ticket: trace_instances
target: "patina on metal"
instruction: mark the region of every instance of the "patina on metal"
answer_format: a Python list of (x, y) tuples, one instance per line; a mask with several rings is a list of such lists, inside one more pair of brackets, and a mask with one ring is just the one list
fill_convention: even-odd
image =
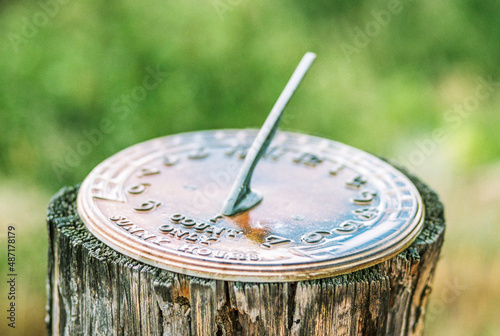
[(189, 133), (164, 137), (133, 146), (113, 156), (96, 167), (82, 184), (78, 198), (78, 210), (87, 227), (102, 241), (126, 255), (152, 265), (179, 273), (208, 278), (250, 282), (293, 281), (326, 277), (349, 272), (384, 261), (408, 247), (421, 230), (423, 215), (422, 201), (414, 185), (400, 172), (385, 162), (369, 154), (337, 142), (300, 134), (278, 132), (254, 172), (253, 185), (265, 195), (264, 201), (247, 211), (229, 217), (221, 214), (220, 209), (257, 134), (257, 130), (224, 130)]
[(229, 216), (248, 210), (255, 206), (261, 201), (263, 197), (260, 193), (251, 190), (250, 184), (253, 172), (257, 164), (268, 148), (277, 130), (285, 107), (315, 58), (316, 54), (310, 52), (305, 54), (298, 66), (273, 107), (269, 115), (254, 141), (247, 154), (241, 169), (232, 188), (229, 196), (224, 203), (222, 214)]
[[(407, 177), (389, 164), (369, 154), (341, 143), (307, 135), (276, 131), (283, 109), (314, 58), (315, 54), (306, 54), (275, 105), (261, 130), (227, 130), (195, 132), (163, 137), (135, 145), (118, 153), (97, 166), (84, 181), (78, 194), (78, 212), (90, 231), (103, 242), (124, 254), (148, 264), (183, 274), (215, 279), (254, 282), (277, 282), (316, 279), (350, 272), (382, 262), (407, 248), (421, 231), (424, 211), (419, 192)], [(250, 180), (263, 197), (250, 189)]]

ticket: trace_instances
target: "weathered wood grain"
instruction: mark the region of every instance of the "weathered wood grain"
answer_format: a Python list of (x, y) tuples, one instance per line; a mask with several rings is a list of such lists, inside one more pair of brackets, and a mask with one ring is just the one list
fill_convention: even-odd
[(423, 331), (426, 303), (431, 290), (431, 282), (438, 259), (445, 229), (443, 208), (436, 194), (415, 178), (410, 176), (422, 195), (426, 209), (424, 230), (412, 246), (395, 257), (378, 265), (349, 274), (319, 280), (290, 283), (245, 283), (203, 279), (177, 274), (146, 265), (116, 252), (97, 240), (85, 227), (75, 211), (78, 187), (64, 188), (51, 201), (48, 213), (49, 248), (47, 325), (49, 335), (292, 335), (420, 335)]

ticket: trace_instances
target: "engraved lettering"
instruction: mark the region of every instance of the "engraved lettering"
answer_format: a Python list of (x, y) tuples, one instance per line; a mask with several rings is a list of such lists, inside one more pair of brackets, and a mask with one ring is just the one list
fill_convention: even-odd
[(334, 163), (331, 167), (329, 171), (330, 175), (337, 175), (344, 167), (345, 166), (339, 163)]
[(231, 252), (228, 257), (227, 259), (232, 260), (247, 260), (247, 258), (245, 254), (240, 252)]
[(202, 248), (198, 250), (197, 249), (197, 254), (204, 256), (208, 256), (212, 254), (212, 251), (210, 249), (206, 248)]
[(223, 226), (222, 228), (217, 228), (216, 226), (215, 230), (215, 234), (218, 236), (219, 236), (223, 233), (222, 232), (226, 230)]
[(148, 240), (152, 238), (156, 238), (159, 237), (154, 234), (148, 231), (145, 231), (144, 235), (143, 235), (140, 237), (144, 240)]
[(197, 223), (192, 219), (185, 219), (181, 221), (180, 224), (186, 227), (191, 227), (195, 225)]
[(185, 245), (179, 246), (177, 250), (182, 252), (194, 254), (194, 250), (195, 251), (199, 249), (196, 245), (187, 244), (183, 244)]
[(121, 220), (116, 222), (117, 225), (120, 226), (128, 226), (134, 224), (129, 220), (124, 219), (126, 220)]
[(342, 222), (338, 227), (334, 229), (334, 232), (342, 234), (355, 232), (358, 228), (363, 226), (365, 224), (355, 221), (351, 220), (347, 220), (347, 221)]
[(310, 244), (319, 243), (324, 240), (324, 239), (326, 235), (330, 235), (331, 233), (327, 231), (314, 231), (316, 232), (311, 232), (303, 236), (302, 239), (305, 242)]
[(359, 194), (361, 195), (353, 199), (352, 200), (353, 203), (359, 205), (367, 205), (371, 204), (377, 195), (377, 193), (376, 192), (371, 190), (365, 189)]
[(185, 244), (177, 248), (177, 250), (182, 252), (204, 256), (210, 256), (214, 258), (220, 259), (237, 260), (243, 260), (258, 261), (261, 259), (258, 253), (254, 252), (251, 252), (247, 254), (242, 252), (236, 251), (229, 251), (231, 252), (220, 250), (213, 250), (209, 248), (205, 247), (198, 247), (197, 245), (189, 244)]
[[(112, 185), (110, 190), (104, 187), (96, 187), (92, 188), (91, 193), (92, 193), (92, 197), (99, 199), (113, 201), (124, 203), (126, 201), (125, 197), (121, 192), (121, 190), (117, 188), (119, 187), (113, 186)], [(107, 190), (102, 190), (105, 188)]]
[(171, 242), (170, 240), (164, 238), (156, 237), (155, 240), (151, 241), (149, 241), (157, 245), (161, 246), (163, 244), (167, 244)]
[(141, 168), (137, 177), (141, 177), (153, 175), (161, 173), (159, 172), (161, 171), (155, 168), (148, 167), (144, 167), (142, 168)]
[(133, 222), (132, 222), (125, 217), (121, 216), (113, 216), (115, 217), (110, 217), (109, 219), (115, 222), (116, 225), (121, 226), (126, 226), (133, 225)]
[(127, 226), (123, 226), (122, 228), (127, 231), (128, 231), (132, 234), (143, 231), (145, 231), (145, 230), (141, 228), (134, 224)]
[(226, 254), (226, 252), (225, 251), (221, 251), (219, 250), (214, 252), (214, 256), (215, 258), (219, 258), (221, 259), (225, 258)]
[(318, 156), (314, 154), (309, 153), (305, 152), (307, 153), (302, 153), (297, 156), (292, 160), (297, 163), (302, 163), (306, 165), (313, 166), (315, 166), (320, 163), (324, 160)]
[[(152, 238), (156, 236), (152, 234), (152, 233), (146, 230), (140, 230), (136, 231), (130, 233), (134, 235), (136, 235), (135, 236), (144, 240), (147, 240)], [(137, 233), (138, 232), (140, 233)]]
[(357, 209), (352, 212), (360, 218), (360, 219), (369, 220), (370, 220), (376, 217), (379, 211), (377, 208), (375, 208), (371, 207), (373, 208), (369, 208)]
[(185, 219), (185, 217), (181, 214), (175, 214), (173, 215), (169, 218), (171, 222), (177, 223)]
[(248, 256), (250, 260), (254, 261), (258, 261), (260, 260), (260, 256), (256, 253), (249, 253)]
[(173, 155), (165, 155), (163, 158), (163, 163), (167, 166), (172, 166), (178, 163), (179, 162), (179, 158)]
[(269, 148), (267, 152), (265, 153), (264, 157), (270, 159), (274, 161), (278, 160), (281, 156), (285, 154), (285, 150), (283, 148), (276, 146)]
[(174, 227), (169, 224), (164, 224), (156, 228), (160, 231), (166, 233), (170, 232), (175, 229), (174, 228)]
[(193, 228), (198, 231), (203, 231), (211, 225), (204, 223), (196, 223), (196, 224)]
[(216, 215), (216, 216), (208, 220), (211, 221), (209, 222), (215, 223), (220, 219), (221, 219), (225, 218), (221, 215)]
[(188, 235), (189, 237), (190, 233), (187, 231), (183, 231), (182, 229), (173, 227), (172, 225), (168, 224), (164, 224), (157, 227), (157, 228), (159, 231), (171, 236), (180, 239), (185, 236)]
[(346, 187), (352, 189), (356, 190), (360, 188), (360, 186), (366, 184), (367, 182), (367, 181), (362, 175), (355, 177), (352, 181), (348, 182), (346, 182)]
[(115, 217), (111, 220), (114, 220), (116, 225), (122, 227), (127, 231), (131, 229), (132, 228), (125, 228), (125, 226), (130, 226), (137, 227), (133, 222), (129, 220), (125, 217), (121, 217), (120, 215), (120, 218)]
[(142, 183), (137, 185), (132, 186), (127, 189), (127, 192), (131, 194), (139, 194), (143, 193), (146, 189), (146, 187), (152, 186), (148, 183)]
[(338, 236), (328, 239), (318, 244), (312, 245), (295, 246), (290, 248), (290, 252), (291, 252), (297, 255), (315, 259), (315, 258), (319, 258), (330, 255), (335, 254), (335, 250), (337, 249), (339, 244), (338, 239), (345, 237), (343, 236)]
[(132, 222), (125, 217), (121, 216), (114, 216), (109, 218), (110, 220), (114, 221), (117, 226), (122, 227), (122, 229), (128, 232), (132, 235), (143, 240), (160, 245), (170, 243), (170, 240), (159, 237), (149, 231), (137, 226), (137, 225)]
[(218, 241), (218, 238), (214, 237), (208, 237), (203, 235), (201, 236), (200, 237), (200, 243), (206, 245), (210, 245), (212, 241), (213, 242)]
[(228, 156), (236, 156), (240, 159), (245, 159), (246, 156), (250, 147), (250, 145), (246, 144), (238, 144), (234, 146), (229, 150), (224, 153)]
[(189, 233), (188, 231), (184, 231), (179, 228), (175, 228), (174, 230), (167, 233), (167, 234), (173, 236), (171, 237), (175, 237), (179, 239), (183, 239), (181, 238), (185, 236), (190, 234)]
[(265, 242), (261, 244), (261, 248), (262, 247), (269, 249), (272, 247), (284, 245), (292, 242), (294, 241), (287, 238), (280, 237), (275, 235), (270, 235), (265, 238)]
[(208, 156), (210, 153), (205, 147), (201, 147), (197, 149), (188, 154), (188, 158), (191, 159), (202, 159)]
[(198, 241), (199, 237), (200, 236), (196, 233), (193, 233), (189, 234), (189, 235), (185, 237), (185, 240), (191, 243), (196, 243)]
[[(239, 235), (243, 232), (242, 231), (230, 229), (227, 229), (226, 232), (226, 236), (231, 238), (235, 238), (237, 236), (235, 235)], [(222, 231), (221, 232), (222, 234)]]
[(143, 203), (138, 207), (134, 208), (134, 210), (142, 212), (149, 211), (150, 211), (162, 205), (162, 203), (151, 200), (148, 201)]
[[(157, 227), (158, 231), (179, 239), (183, 239), (191, 243), (197, 243), (207, 245), (211, 245), (211, 243), (218, 241), (219, 238), (224, 232), (226, 237), (231, 238), (235, 238), (239, 236), (243, 233), (241, 230), (232, 229), (228, 229), (224, 227), (217, 227), (208, 223), (201, 222), (197, 222), (193, 219), (187, 218), (183, 215), (178, 213), (169, 217), (170, 224), (164, 224)], [(196, 232), (185, 231), (175, 227), (173, 224), (180, 224), (187, 229), (195, 230)], [(217, 220), (224, 217), (222, 216), (218, 215), (212, 220)], [(131, 225), (132, 223), (127, 224)]]

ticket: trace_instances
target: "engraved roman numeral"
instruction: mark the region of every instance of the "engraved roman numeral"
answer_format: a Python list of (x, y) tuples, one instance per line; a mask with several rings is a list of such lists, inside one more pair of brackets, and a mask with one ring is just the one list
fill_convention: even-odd
[(320, 157), (314, 154), (305, 152), (306, 153), (301, 153), (292, 160), (297, 163), (302, 163), (306, 165), (313, 166), (315, 166), (323, 162), (323, 158)]
[(331, 167), (329, 171), (330, 175), (334, 175), (334, 176), (338, 174), (345, 166), (342, 164), (338, 163), (334, 163)]
[(246, 156), (250, 147), (250, 145), (246, 144), (238, 144), (234, 146), (229, 150), (225, 152), (226, 155), (232, 157), (230, 156), (235, 156), (239, 158), (240, 159), (245, 159)]
[(202, 159), (208, 156), (210, 153), (205, 147), (201, 147), (197, 149), (188, 154), (188, 158), (191, 159)]
[(275, 146), (270, 148), (269, 148), (267, 152), (265, 153), (264, 157), (275, 161), (285, 154), (285, 150), (284, 149), (280, 147)]
[(360, 175), (356, 177), (352, 180), (353, 181), (346, 182), (346, 187), (352, 189), (356, 190), (360, 188), (363, 185), (367, 183), (367, 182), (366, 178)]

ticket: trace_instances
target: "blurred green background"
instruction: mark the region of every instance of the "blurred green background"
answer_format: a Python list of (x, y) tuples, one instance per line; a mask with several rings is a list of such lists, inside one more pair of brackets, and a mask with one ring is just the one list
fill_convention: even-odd
[(500, 2), (495, 0), (421, 1), (258, 1), (236, 0), (182, 1), (165, 3), (125, 1), (117, 2), (53, 0), (29, 1), (1, 1), (0, 6), (0, 196), (1, 252), (0, 335), (13, 333), (6, 325), (6, 226), (15, 225), (17, 234), (18, 310), (16, 335), (44, 335), (45, 284), (47, 236), (44, 219), (49, 198), (63, 186), (79, 184), (94, 166), (121, 149), (150, 138), (186, 131), (210, 129), (260, 127), (302, 55), (309, 50), (319, 56), (287, 109), (280, 128), (327, 137), (403, 163), (439, 193), (445, 204), (448, 223), (445, 241), (427, 314), (427, 335), (500, 335), (500, 257), (499, 240), (500, 206), (500, 73)]

